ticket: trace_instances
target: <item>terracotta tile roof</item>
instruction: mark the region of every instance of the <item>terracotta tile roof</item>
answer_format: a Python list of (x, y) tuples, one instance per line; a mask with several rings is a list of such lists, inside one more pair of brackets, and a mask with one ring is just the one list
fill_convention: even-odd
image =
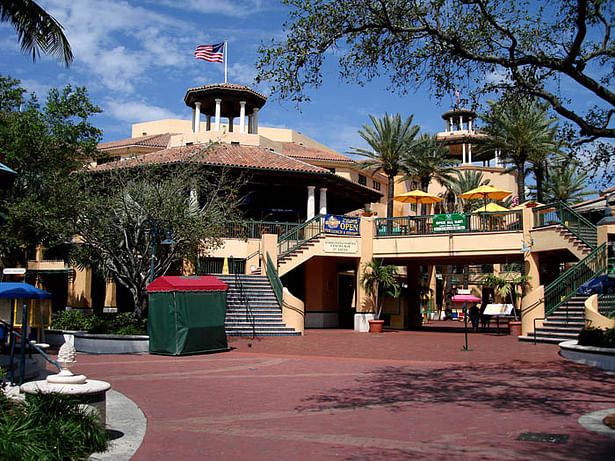
[(615, 186), (612, 186), (600, 192), (600, 195), (604, 196), (605, 195), (612, 192), (615, 192)]
[(198, 92), (204, 90), (222, 89), (239, 90), (250, 93), (264, 100), (268, 99), (266, 96), (256, 91), (249, 87), (243, 85), (228, 83), (216, 83), (214, 84), (210, 84), (198, 87), (189, 88), (187, 91), (187, 94), (194, 92)]
[(329, 151), (308, 147), (291, 142), (291, 143), (282, 143), (282, 153), (289, 156), (297, 159), (301, 159), (319, 161), (330, 161), (348, 163), (350, 164), (355, 162), (354, 160), (340, 153)]
[(117, 167), (131, 167), (146, 164), (165, 164), (174, 163), (191, 159), (200, 161), (207, 164), (225, 166), (256, 169), (301, 172), (308, 173), (331, 174), (329, 170), (311, 165), (305, 162), (259, 147), (222, 144), (205, 151), (200, 155), (203, 146), (185, 146), (161, 150), (141, 155), (115, 162), (106, 163), (93, 167), (91, 171), (102, 171)]
[(169, 133), (157, 134), (125, 139), (104, 143), (98, 144), (98, 150), (108, 150), (123, 147), (135, 146), (159, 148), (163, 149), (167, 147), (170, 139), (173, 134)]

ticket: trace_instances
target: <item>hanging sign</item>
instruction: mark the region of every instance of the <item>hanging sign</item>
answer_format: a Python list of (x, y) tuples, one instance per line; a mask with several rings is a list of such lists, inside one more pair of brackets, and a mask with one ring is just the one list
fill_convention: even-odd
[(360, 217), (353, 217), (327, 214), (325, 216), (324, 225), (325, 233), (332, 234), (354, 236), (359, 236), (359, 227)]
[(467, 230), (467, 224), (466, 215), (462, 213), (451, 213), (449, 214), (440, 214), (434, 215), (433, 220), (433, 232), (439, 232), (462, 231)]

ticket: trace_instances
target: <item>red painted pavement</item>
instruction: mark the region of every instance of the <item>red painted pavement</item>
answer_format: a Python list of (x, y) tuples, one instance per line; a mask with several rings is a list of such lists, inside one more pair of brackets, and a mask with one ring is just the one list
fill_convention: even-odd
[[(308, 330), (305, 337), (229, 338), (232, 352), (207, 355), (176, 357), (147, 355), (79, 356), (75, 371), (91, 378), (109, 381), (113, 388), (134, 400), (149, 420), (145, 439), (133, 460), (177, 459), (240, 460), (319, 460), (335, 458), (353, 460), (448, 459), (615, 459), (615, 440), (584, 429), (577, 421), (580, 415), (596, 410), (615, 408), (614, 376), (559, 358), (557, 346), (518, 342), (514, 337), (481, 333), (469, 335), (470, 352), (462, 351), (464, 333), (410, 332), (387, 332), (378, 335), (340, 330)], [(515, 440), (525, 431), (569, 436), (566, 444)]]

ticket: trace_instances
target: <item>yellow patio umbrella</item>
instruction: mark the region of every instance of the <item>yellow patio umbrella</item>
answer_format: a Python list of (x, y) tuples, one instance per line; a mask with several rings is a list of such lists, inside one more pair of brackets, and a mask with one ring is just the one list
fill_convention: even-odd
[(528, 200), (514, 207), (510, 208), (510, 210), (518, 210), (526, 208), (531, 208), (544, 206), (545, 205), (541, 203), (534, 200)]
[(485, 206), (483, 206), (473, 211), (474, 212), (494, 212), (505, 211), (509, 211), (509, 209), (500, 205), (496, 203), (489, 203)]
[(483, 185), (459, 195), (460, 198), (467, 199), (482, 199), (485, 207), (487, 204), (487, 199), (501, 200), (509, 196), (512, 192), (500, 189), (495, 188), (487, 185)]
[(440, 202), (443, 200), (442, 198), (430, 193), (418, 189), (412, 191), (397, 195), (393, 197), (394, 200), (405, 203), (424, 204), (432, 204)]

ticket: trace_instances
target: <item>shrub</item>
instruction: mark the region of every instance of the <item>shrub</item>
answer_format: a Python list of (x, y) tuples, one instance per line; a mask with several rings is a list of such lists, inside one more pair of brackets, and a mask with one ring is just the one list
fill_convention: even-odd
[(147, 334), (145, 324), (145, 320), (141, 321), (137, 320), (133, 313), (122, 313), (116, 314), (112, 313), (100, 314), (86, 313), (78, 311), (62, 311), (52, 317), (51, 328), (65, 330), (82, 330), (91, 333), (109, 334), (132, 335)]
[(603, 330), (599, 328), (588, 327), (581, 330), (578, 337), (578, 344), (585, 346), (603, 347), (610, 348), (615, 348), (615, 329), (609, 329)]
[(47, 460), (86, 459), (92, 453), (106, 450), (108, 437), (104, 427), (97, 417), (76, 402), (73, 397), (59, 394), (35, 394), (28, 397), (27, 402), (19, 402), (11, 400), (5, 401), (5, 411), (0, 412), (0, 452), (5, 460)]

